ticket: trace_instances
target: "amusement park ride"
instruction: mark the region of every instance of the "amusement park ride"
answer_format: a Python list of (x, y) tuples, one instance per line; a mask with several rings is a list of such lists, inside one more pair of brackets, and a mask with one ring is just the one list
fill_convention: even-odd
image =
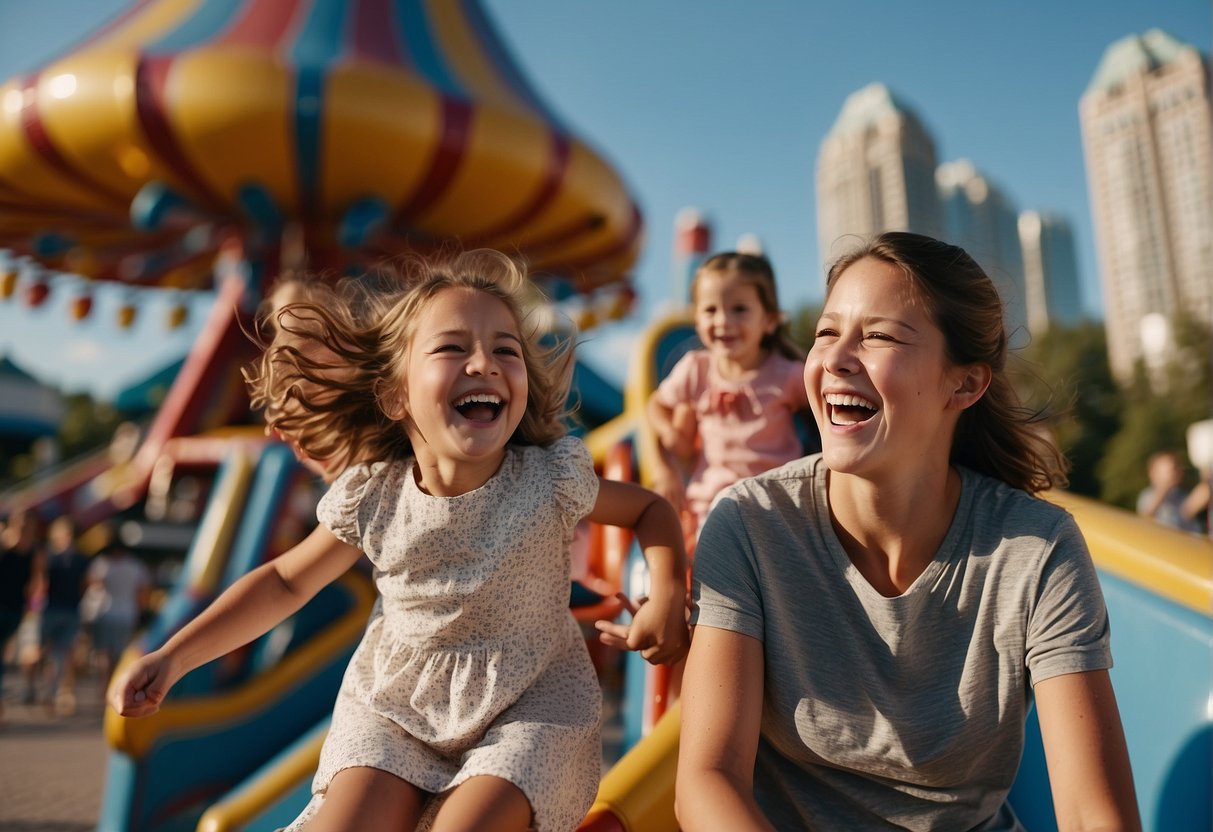
[[(113, 280), (133, 288), (214, 289), (217, 303), (167, 397), (131, 455), (89, 458), (1, 497), (1, 510), (30, 506), (48, 515), (70, 512), (84, 528), (162, 507), (183, 474), (208, 482), (180, 578), (134, 651), (153, 648), (242, 573), (281, 552), (299, 530), (312, 481), (283, 446), (266, 440), (252, 421), (237, 368), (251, 356), (242, 325), (280, 275), (298, 269), (353, 275), (396, 255), (485, 246), (521, 255), (549, 299), (574, 299), (579, 325), (628, 314), (634, 294), (627, 277), (642, 245), (642, 215), (617, 172), (552, 113), (532, 90), (476, 0), (137, 0), (118, 18), (64, 55), (0, 89), (0, 300), (35, 305), (47, 299), (51, 271), (77, 275), (85, 289), (71, 306), (74, 318), (92, 315), (92, 282)], [(106, 721), (111, 751), (99, 830), (267, 830), (284, 826), (303, 805), (342, 670), (361, 633), (374, 596), (368, 577), (355, 571), (255, 644), (188, 675), (154, 718)], [(1147, 829), (1208, 831), (1213, 712), (1213, 584), (1207, 544), (1059, 494), (1078, 518), (1098, 560), (1118, 641), (1116, 679)], [(661, 680), (628, 668), (624, 708), (634, 748), (612, 769), (583, 830), (676, 830), (672, 802), (678, 711), (665, 714)], [(628, 388), (597, 406), (585, 438), (605, 476), (641, 479), (652, 441), (642, 419), (644, 400), (689, 330), (676, 320), (655, 326), (637, 349)], [(589, 563), (602, 594), (634, 587), (629, 541), (614, 530), (594, 528)], [(1013, 797), (1018, 813), (1034, 829), (1055, 829), (1038, 737), (1029, 746)], [(603, 600), (582, 614), (586, 620), (622, 612)], [(134, 319), (134, 301), (120, 313), (120, 326)], [(583, 371), (582, 402), (595, 380)]]

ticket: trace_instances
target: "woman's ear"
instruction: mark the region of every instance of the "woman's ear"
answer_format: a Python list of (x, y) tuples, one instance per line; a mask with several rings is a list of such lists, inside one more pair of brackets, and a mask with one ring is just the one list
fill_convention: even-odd
[(989, 365), (982, 363), (975, 363), (957, 368), (961, 375), (951, 397), (950, 406), (954, 407), (959, 410), (964, 410), (976, 403), (984, 394), (992, 380), (992, 371)]

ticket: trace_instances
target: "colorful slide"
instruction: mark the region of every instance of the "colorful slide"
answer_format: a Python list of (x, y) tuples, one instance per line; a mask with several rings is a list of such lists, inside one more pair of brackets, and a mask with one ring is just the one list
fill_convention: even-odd
[[(369, 575), (354, 569), (284, 623), (244, 649), (203, 666), (181, 680), (156, 716), (128, 721), (107, 713), (106, 732), (111, 749), (99, 830), (192, 829), (207, 806), (311, 728), (329, 713), (340, 679), (369, 617), (375, 597)], [(289, 519), (290, 495), (301, 479), (308, 479), (287, 448), (270, 443), (256, 459), (238, 447), (223, 464), (179, 583), (150, 629), (126, 657), (154, 648), (238, 577), (276, 553), (276, 527)]]
[(0, 495), (0, 511), (7, 512), (22, 508), (34, 508), (47, 517), (70, 513), (81, 528), (88, 528), (134, 505), (144, 497), (152, 471), (170, 441), (229, 424), (247, 412), (248, 404), (237, 368), (251, 355), (252, 345), (241, 330), (239, 316), (246, 290), (239, 280), (227, 280), (221, 287), (210, 315), (165, 400), (131, 459), (113, 460), (107, 451), (98, 452), (35, 480), (18, 491)]

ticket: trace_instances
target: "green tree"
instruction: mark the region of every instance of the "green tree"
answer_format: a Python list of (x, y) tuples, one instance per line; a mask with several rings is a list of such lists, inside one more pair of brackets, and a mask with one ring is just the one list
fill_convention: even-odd
[[(90, 451), (108, 445), (116, 427), (125, 420), (109, 403), (95, 401), (89, 394), (78, 393), (64, 395), (64, 414), (56, 438), (59, 459), (71, 460)], [(13, 443), (0, 444), (0, 483), (7, 488), (37, 473), (33, 442)]]
[(123, 416), (107, 402), (98, 402), (85, 392), (65, 396), (65, 412), (58, 436), (62, 458), (69, 459), (108, 444), (118, 425), (125, 421)]
[(1128, 508), (1134, 508), (1137, 495), (1147, 483), (1146, 467), (1149, 456), (1157, 451), (1170, 450), (1185, 455), (1186, 431), (1190, 423), (1209, 418), (1213, 397), (1212, 360), (1213, 338), (1209, 325), (1181, 316), (1173, 325), (1174, 352), (1161, 369), (1151, 375), (1139, 361), (1132, 383), (1125, 390), (1124, 418), (1120, 429), (1109, 441), (1099, 468), (1100, 495), (1105, 501)]
[(802, 306), (790, 315), (788, 320), (790, 336), (807, 351), (812, 345), (815, 337), (816, 325), (823, 308), (819, 306)]
[(1013, 368), (1021, 395), (1029, 406), (1045, 415), (1057, 442), (1070, 461), (1070, 489), (1077, 493), (1098, 498), (1101, 488), (1098, 470), (1108, 441), (1121, 427), (1122, 395), (1112, 376), (1108, 360), (1104, 327), (1095, 321), (1068, 327), (1054, 326), (1036, 338), (1018, 354), (1023, 361)]

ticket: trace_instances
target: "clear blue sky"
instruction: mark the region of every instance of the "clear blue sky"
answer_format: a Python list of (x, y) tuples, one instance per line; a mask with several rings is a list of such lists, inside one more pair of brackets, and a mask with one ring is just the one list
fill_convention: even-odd
[[(920, 3), (829, 0), (626, 0), (604, 3), (557, 0), (483, 0), (490, 14), (536, 88), (559, 114), (615, 165), (637, 196), (647, 219), (647, 244), (635, 273), (644, 315), (669, 299), (673, 216), (683, 207), (696, 206), (713, 220), (716, 248), (732, 247), (742, 233), (758, 233), (775, 263), (785, 308), (820, 301), (822, 282), (817, 243), (813, 171), (820, 144), (848, 95), (874, 80), (884, 82), (916, 112), (934, 137), (940, 161), (968, 158), (1021, 208), (1058, 211), (1074, 223), (1086, 309), (1102, 318), (1077, 104), (1108, 44), (1156, 26), (1209, 53), (1213, 22), (1208, 0), (1024, 0), (997, 2), (942, 0)], [(37, 67), (128, 5), (127, 0), (0, 0), (0, 78)], [(27, 358), (12, 342), (30, 339), (24, 306), (0, 303), (0, 347)], [(125, 333), (127, 343), (157, 343), (156, 354), (185, 348), (165, 341), (158, 314), (146, 333)], [(66, 345), (84, 334), (62, 315), (45, 314), (38, 331), (62, 319), (64, 331), (56, 346)], [(98, 378), (96, 367), (59, 367), (58, 378), (71, 385)], [(96, 320), (95, 345), (103, 354), (112, 325)], [(602, 334), (599, 343), (626, 343), (629, 328)], [(34, 362), (53, 362), (42, 349)]]

